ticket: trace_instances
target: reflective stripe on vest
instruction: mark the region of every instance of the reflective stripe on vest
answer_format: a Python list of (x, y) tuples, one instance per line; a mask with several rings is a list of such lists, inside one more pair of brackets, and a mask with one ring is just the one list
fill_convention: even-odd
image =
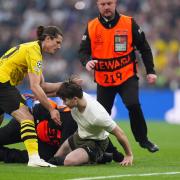
[(108, 86), (115, 86), (119, 85), (135, 74), (135, 58), (134, 49), (132, 45), (132, 18), (127, 16), (121, 15), (119, 20), (116, 26), (110, 29), (107, 29), (99, 22), (98, 17), (88, 23), (88, 28), (89, 36), (91, 41), (91, 45), (92, 59), (97, 59), (98, 61), (95, 68), (95, 80), (99, 85), (107, 87)]

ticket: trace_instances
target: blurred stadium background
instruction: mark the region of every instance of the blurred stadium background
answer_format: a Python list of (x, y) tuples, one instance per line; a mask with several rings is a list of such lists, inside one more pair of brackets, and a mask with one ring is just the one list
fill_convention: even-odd
[[(40, 25), (54, 25), (58, 26), (63, 30), (64, 38), (62, 49), (54, 56), (45, 56), (44, 67), (44, 74), (47, 81), (55, 82), (63, 80), (71, 74), (79, 74), (84, 80), (84, 89), (95, 94), (95, 88), (96, 86), (92, 79), (92, 74), (88, 74), (82, 67), (78, 58), (78, 50), (81, 39), (81, 37), (85, 30), (87, 21), (97, 15), (96, 0), (5, 0), (0, 0), (0, 56), (11, 47), (23, 42), (30, 41), (36, 39), (36, 27)], [(180, 0), (119, 0), (118, 5), (118, 11), (124, 14), (133, 16), (138, 23), (145, 32), (148, 40), (152, 48), (154, 56), (154, 60), (158, 77), (157, 82), (155, 86), (147, 86), (145, 78), (145, 71), (141, 61), (141, 57), (137, 54), (139, 61), (139, 73), (141, 90), (141, 96), (142, 106), (146, 117), (150, 120), (162, 120), (166, 119), (172, 122), (180, 123), (180, 99), (180, 95), (179, 91), (180, 85), (180, 14)], [(127, 119), (127, 113), (123, 106), (121, 107), (122, 103), (118, 100), (115, 105), (113, 114), (116, 119)], [(21, 90), (28, 88), (27, 83), (20, 87)]]
[[(132, 15), (145, 32), (153, 51), (158, 80), (155, 86), (147, 86), (145, 78), (145, 71), (143, 67), (139, 55), (139, 73), (141, 90), (140, 94), (141, 102), (146, 118), (151, 121), (148, 124), (150, 137), (159, 145), (160, 150), (157, 154), (152, 154), (139, 147), (132, 136), (128, 122), (120, 122), (120, 124), (127, 134), (132, 146), (135, 158), (134, 165), (128, 168), (118, 168), (117, 164), (113, 163), (106, 165), (92, 166), (76, 167), (60, 167), (57, 169), (50, 169), (28, 168), (22, 164), (8, 164), (0, 163), (0, 168), (1, 180), (10, 180), (15, 178), (20, 180), (39, 179), (47, 180), (81, 178), (88, 179), (101, 179), (96, 176), (102, 176), (106, 179), (118, 179), (123, 176), (133, 180), (148, 180), (171, 179), (180, 180), (180, 158), (179, 154), (180, 150), (179, 141), (180, 137), (178, 125), (170, 125), (163, 122), (165, 119), (171, 122), (180, 124), (180, 0), (119, 0), (118, 10), (122, 13), (128, 15)], [(92, 74), (88, 74), (82, 67), (79, 61), (77, 51), (88, 20), (97, 16), (96, 0), (0, 0), (0, 56), (9, 48), (23, 42), (30, 41), (36, 39), (36, 27), (40, 25), (55, 25), (62, 28), (64, 35), (64, 39), (62, 49), (54, 56), (45, 56), (44, 67), (44, 73), (46, 80), (54, 82), (63, 80), (73, 73), (78, 74), (84, 79), (84, 89), (94, 94), (96, 86), (92, 79)], [(117, 97), (113, 111), (113, 115), (117, 120), (128, 119), (127, 112), (118, 97)], [(22, 92), (28, 87), (27, 82), (24, 85), (19, 87)], [(12, 147), (23, 148), (23, 144), (12, 145)], [(114, 143), (119, 148), (117, 142)], [(171, 172), (175, 172), (174, 176)], [(30, 105), (33, 102), (29, 101)]]

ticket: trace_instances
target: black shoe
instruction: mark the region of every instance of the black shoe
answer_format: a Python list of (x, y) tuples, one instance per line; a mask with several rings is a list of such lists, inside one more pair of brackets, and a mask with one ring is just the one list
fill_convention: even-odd
[(118, 152), (117, 150), (113, 152), (113, 160), (116, 162), (122, 162), (124, 158), (124, 155), (120, 152)]
[(103, 155), (103, 157), (99, 160), (96, 162), (99, 164), (103, 164), (108, 163), (112, 161), (113, 157), (112, 153), (107, 153), (106, 151)]
[(66, 158), (60, 157), (53, 157), (47, 162), (54, 165), (60, 166), (64, 165), (64, 159)]
[(142, 148), (145, 148), (149, 151), (153, 153), (154, 152), (159, 151), (159, 147), (155, 144), (154, 144), (148, 140), (146, 142), (140, 143), (139, 143)]

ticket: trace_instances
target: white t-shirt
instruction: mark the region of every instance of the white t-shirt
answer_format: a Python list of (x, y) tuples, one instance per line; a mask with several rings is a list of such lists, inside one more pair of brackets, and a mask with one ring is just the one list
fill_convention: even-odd
[(77, 107), (71, 109), (71, 112), (72, 116), (77, 123), (78, 125), (78, 134), (81, 138), (86, 139), (90, 139), (103, 140), (107, 138), (109, 134), (108, 132), (110, 132), (115, 128), (116, 124), (112, 119), (108, 113), (101, 104), (92, 97), (84, 92), (83, 95), (87, 102), (87, 105), (83, 113), (79, 112), (79, 111)]

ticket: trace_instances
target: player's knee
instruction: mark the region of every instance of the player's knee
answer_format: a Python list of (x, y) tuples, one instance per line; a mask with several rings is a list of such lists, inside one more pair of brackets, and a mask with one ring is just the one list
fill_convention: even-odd
[(76, 159), (75, 159), (71, 157), (66, 156), (65, 160), (64, 161), (64, 166), (72, 166), (79, 165), (79, 164)]
[(28, 109), (27, 107), (22, 107), (24, 108), (21, 108), (17, 110), (12, 112), (11, 114), (17, 121), (22, 122), (24, 120), (30, 120), (34, 121), (34, 119), (32, 115)]
[(30, 120), (34, 121), (34, 120), (33, 116), (29, 113), (24, 113), (21, 117), (21, 121), (26, 120)]
[(76, 155), (78, 154), (75, 155), (69, 154), (65, 157), (64, 164), (66, 166), (74, 166), (84, 164), (88, 162), (88, 159), (85, 157), (81, 155), (81, 156)]

